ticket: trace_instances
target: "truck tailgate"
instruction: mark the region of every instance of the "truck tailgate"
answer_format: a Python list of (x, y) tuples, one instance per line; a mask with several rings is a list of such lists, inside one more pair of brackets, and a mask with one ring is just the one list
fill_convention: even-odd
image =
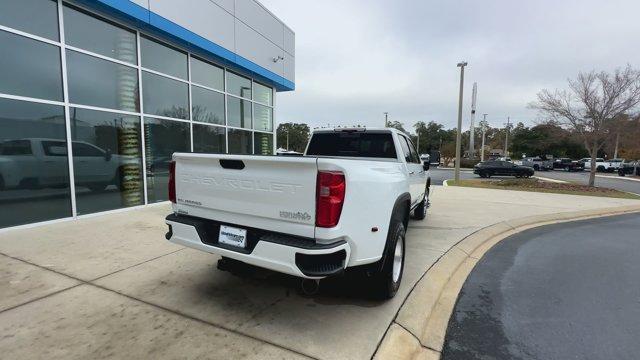
[(317, 158), (212, 154), (176, 153), (173, 157), (176, 162), (176, 212), (193, 216), (300, 236), (313, 237), (315, 228), (315, 206), (317, 167)]

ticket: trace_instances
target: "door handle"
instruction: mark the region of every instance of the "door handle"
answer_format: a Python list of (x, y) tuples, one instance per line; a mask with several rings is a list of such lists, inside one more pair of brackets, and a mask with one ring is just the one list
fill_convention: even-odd
[(425, 173), (425, 171), (423, 170), (418, 173), (421, 174)]
[(415, 172), (414, 171), (410, 171), (409, 174), (409, 175), (413, 175)]

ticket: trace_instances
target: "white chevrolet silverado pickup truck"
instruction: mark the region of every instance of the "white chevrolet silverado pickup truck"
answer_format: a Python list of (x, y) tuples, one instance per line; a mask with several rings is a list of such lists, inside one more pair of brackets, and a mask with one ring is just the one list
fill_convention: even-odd
[(341, 273), (348, 268), (364, 269), (375, 295), (388, 298), (394, 296), (401, 282), (405, 255), (405, 233), (411, 212), (416, 219), (424, 219), (429, 205), (429, 162), (422, 163), (409, 137), (393, 129), (345, 128), (314, 131), (303, 156), (264, 156), (213, 154), (174, 153), (170, 168), (169, 195), (174, 212), (165, 218), (169, 228), (166, 238), (172, 242), (241, 262), (308, 279), (316, 280)]

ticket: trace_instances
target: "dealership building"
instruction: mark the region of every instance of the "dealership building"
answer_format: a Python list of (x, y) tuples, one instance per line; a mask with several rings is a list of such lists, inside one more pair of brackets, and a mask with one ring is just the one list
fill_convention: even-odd
[(167, 201), (168, 163), (173, 152), (190, 152), (273, 155), (275, 148), (274, 116), (277, 92), (294, 90), (295, 56), (295, 36), (292, 30), (255, 0), (1, 0), (0, 5), (0, 177), (0, 228), (75, 218)]

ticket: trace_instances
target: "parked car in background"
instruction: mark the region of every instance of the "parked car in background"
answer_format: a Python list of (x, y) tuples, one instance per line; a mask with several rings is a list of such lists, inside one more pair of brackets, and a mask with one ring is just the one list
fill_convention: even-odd
[(429, 156), (430, 156), (429, 160), (431, 165), (440, 165), (441, 158), (441, 154), (440, 151), (434, 150), (432, 151), (430, 151)]
[(536, 171), (545, 170), (553, 170), (553, 161), (547, 157), (544, 158), (540, 157), (526, 157), (522, 159), (522, 160), (520, 165), (530, 167)]
[(225, 262), (241, 262), (308, 279), (316, 280), (342, 273), (345, 269), (357, 267), (366, 271), (371, 281), (371, 291), (384, 298), (393, 297), (401, 283), (405, 254), (405, 239), (410, 213), (417, 219), (424, 219), (427, 211), (430, 181), (428, 162), (421, 162), (410, 137), (394, 129), (341, 128), (316, 130), (312, 134), (305, 155), (300, 157), (211, 154), (174, 153), (169, 184), (169, 197), (173, 204), (173, 213), (165, 218), (170, 231), (165, 235), (169, 241), (203, 251), (221, 255)]
[(640, 176), (640, 160), (636, 161), (626, 161), (622, 163), (621, 164), (618, 168), (617, 171), (619, 176), (633, 175)]
[[(63, 139), (35, 138), (6, 140), (0, 143), (0, 189), (11, 188), (40, 188), (68, 186), (69, 180), (67, 149), (67, 142)], [(123, 167), (128, 164), (139, 165), (139, 158), (114, 154), (110, 149), (104, 149), (83, 141), (72, 141), (72, 149), (75, 160), (74, 166), (75, 182), (77, 186), (84, 186), (93, 191), (101, 191), (111, 184), (120, 187), (124, 172)]]
[(624, 163), (625, 159), (618, 158), (614, 158), (606, 162), (605, 172), (617, 172), (620, 167)]
[(604, 158), (596, 158), (595, 164), (591, 164), (591, 158), (584, 158), (579, 161), (582, 161), (585, 165), (585, 170), (589, 170), (594, 167), (595, 167), (597, 171), (602, 172), (606, 171), (608, 165), (605, 161)]
[(585, 165), (583, 161), (579, 160), (573, 160), (569, 158), (559, 158), (554, 161), (553, 166), (554, 169), (569, 171), (569, 172), (576, 171), (582, 171), (585, 169)]
[(514, 176), (519, 178), (524, 177), (528, 178), (534, 175), (534, 169), (530, 167), (519, 165), (506, 161), (499, 161), (492, 160), (479, 163), (474, 166), (474, 174), (476, 174), (483, 178), (487, 178), (495, 175)]

